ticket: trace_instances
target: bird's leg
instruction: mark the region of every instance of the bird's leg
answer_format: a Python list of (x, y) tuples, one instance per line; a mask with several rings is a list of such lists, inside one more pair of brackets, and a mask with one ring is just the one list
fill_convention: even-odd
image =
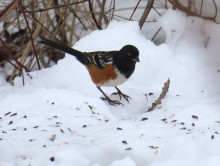
[(98, 90), (104, 95), (104, 97), (100, 97), (102, 100), (107, 101), (109, 101), (107, 102), (111, 105), (121, 105), (119, 104), (124, 105), (119, 101), (115, 100), (111, 100), (104, 92), (101, 88), (97, 86)]
[(115, 87), (117, 91), (117, 92), (112, 93), (112, 95), (119, 95), (121, 101), (122, 96), (129, 104), (129, 99), (131, 99), (131, 97), (123, 93), (115, 86)]

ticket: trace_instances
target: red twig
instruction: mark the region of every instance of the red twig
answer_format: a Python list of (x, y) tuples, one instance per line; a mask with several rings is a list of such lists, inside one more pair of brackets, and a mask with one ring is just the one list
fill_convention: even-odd
[(133, 11), (131, 16), (130, 17), (129, 21), (131, 21), (132, 18), (135, 12), (139, 5), (141, 1), (142, 0), (139, 0)]
[(7, 55), (2, 52), (0, 52), (0, 56), (2, 57), (9, 63), (18, 70), (21, 71), (23, 70), (14, 64), (9, 60)]
[[(23, 69), (24, 69), (28, 77), (32, 79), (32, 76), (28, 73), (28, 69), (14, 57), (14, 55), (8, 50), (10, 50), (1, 38), (0, 37), (0, 41), (5, 48), (5, 52), (3, 49), (0, 53), (1, 58), (2, 57), (9, 63), (18, 70), (20, 71), (23, 79), (23, 86), (24, 84)], [(9, 58), (13, 59), (16, 63), (18, 65), (13, 64), (9, 59)]]
[[(26, 67), (24, 66), (12, 55), (10, 51), (5, 52), (5, 54), (2, 50), (1, 55), (2, 57), (6, 59), (6, 61), (7, 61), (13, 66), (20, 71), (21, 71), (23, 70), (21, 69)], [(0, 37), (0, 41), (2, 44), (6, 49), (6, 50), (10, 50), (9, 49), (2, 39)], [(18, 66), (15, 65), (11, 62), (10, 61), (8, 58), (12, 58), (17, 64)]]
[(41, 69), (38, 56), (37, 53), (34, 43), (31, 29), (29, 25), (29, 23), (25, 12), (25, 8), (22, 3), (22, 0), (19, 0), (19, 4), (25, 20), (27, 26), (28, 32), (29, 30), (30, 39), (34, 54), (36, 59), (37, 64), (39, 71)]

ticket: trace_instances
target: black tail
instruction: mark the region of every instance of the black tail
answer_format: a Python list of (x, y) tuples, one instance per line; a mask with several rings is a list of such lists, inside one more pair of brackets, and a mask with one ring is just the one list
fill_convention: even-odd
[(72, 48), (60, 43), (47, 39), (43, 39), (42, 41), (39, 41), (39, 43), (47, 45), (56, 49), (58, 49), (64, 52), (72, 55), (76, 57), (79, 61), (83, 63), (82, 60), (83, 62), (83, 53), (77, 50), (73, 49)]

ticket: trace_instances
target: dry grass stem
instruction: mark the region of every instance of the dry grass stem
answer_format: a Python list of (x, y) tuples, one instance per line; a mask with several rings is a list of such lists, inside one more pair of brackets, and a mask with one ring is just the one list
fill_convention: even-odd
[(170, 82), (169, 78), (164, 84), (164, 88), (163, 86), (162, 91), (159, 97), (158, 98), (147, 111), (148, 112), (153, 111), (156, 107), (162, 103), (162, 101), (161, 103), (162, 99), (164, 99), (169, 89)]

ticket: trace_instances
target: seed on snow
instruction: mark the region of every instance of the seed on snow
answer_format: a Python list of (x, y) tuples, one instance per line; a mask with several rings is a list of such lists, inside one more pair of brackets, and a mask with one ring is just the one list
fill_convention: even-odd
[(194, 119), (198, 119), (198, 116), (194, 115), (192, 115), (193, 120)]
[(10, 120), (9, 125), (13, 124), (13, 121), (11, 121)]
[(56, 158), (52, 157), (50, 159), (51, 162), (55, 161), (55, 159)]

